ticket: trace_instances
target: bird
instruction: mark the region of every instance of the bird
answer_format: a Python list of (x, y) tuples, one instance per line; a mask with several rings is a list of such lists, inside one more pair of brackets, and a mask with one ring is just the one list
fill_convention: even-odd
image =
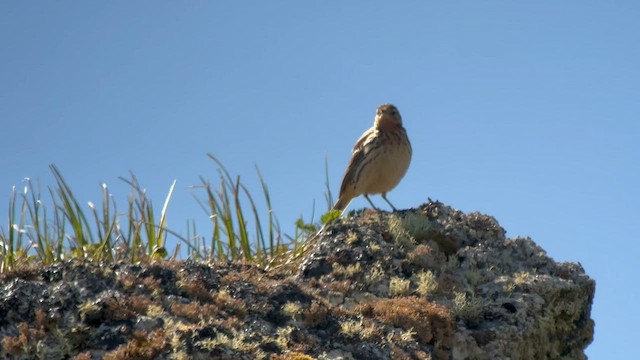
[(386, 194), (397, 186), (408, 170), (412, 155), (412, 148), (397, 107), (391, 104), (386, 103), (378, 106), (373, 126), (369, 129), (357, 140), (352, 151), (352, 155), (343, 177), (338, 199), (332, 209), (343, 211), (354, 198), (362, 194), (374, 209), (379, 210), (368, 196), (374, 194), (381, 194), (382, 198), (390, 205), (393, 211), (397, 211), (391, 202), (387, 199)]

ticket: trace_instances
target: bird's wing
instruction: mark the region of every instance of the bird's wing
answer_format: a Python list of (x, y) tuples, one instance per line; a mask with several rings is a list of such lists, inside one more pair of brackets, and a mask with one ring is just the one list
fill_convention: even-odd
[(372, 128), (368, 130), (358, 139), (353, 148), (352, 153), (355, 154), (355, 152), (363, 148), (367, 142), (367, 141), (371, 136), (371, 135), (375, 130), (375, 128)]
[(359, 171), (361, 163), (365, 160), (368, 150), (370, 146), (367, 146), (376, 138), (370, 135), (376, 130), (372, 127), (362, 135), (358, 140), (354, 146), (352, 152), (352, 156), (349, 162), (343, 178), (340, 190), (340, 196), (344, 193), (347, 187), (350, 183), (356, 179), (356, 173)]

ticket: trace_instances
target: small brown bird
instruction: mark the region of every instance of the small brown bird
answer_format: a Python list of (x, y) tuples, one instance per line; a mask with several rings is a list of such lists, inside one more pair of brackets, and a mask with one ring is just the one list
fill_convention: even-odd
[(411, 160), (412, 150), (406, 131), (402, 125), (402, 121), (399, 111), (394, 105), (388, 104), (378, 106), (373, 127), (366, 131), (358, 140), (353, 149), (351, 158), (343, 178), (338, 200), (332, 209), (343, 211), (348, 205), (352, 199), (360, 195), (364, 196), (374, 209), (378, 210), (370, 199), (369, 194), (382, 194), (382, 198), (391, 206), (395, 212), (396, 208), (386, 198), (386, 193), (395, 188), (407, 171)]

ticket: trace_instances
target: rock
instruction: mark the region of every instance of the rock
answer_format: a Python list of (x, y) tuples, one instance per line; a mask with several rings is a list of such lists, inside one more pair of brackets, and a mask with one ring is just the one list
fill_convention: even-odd
[(278, 270), (265, 271), (253, 265), (234, 263), (161, 262), (149, 265), (109, 264), (72, 260), (45, 267), (19, 269), (0, 276), (0, 358), (68, 358), (89, 359), (108, 358), (313, 359), (585, 359), (584, 350), (593, 339), (594, 322), (589, 318), (596, 285), (579, 264), (555, 262), (529, 238), (508, 238), (494, 218), (477, 213), (465, 214), (437, 202), (430, 202), (418, 208), (394, 213), (365, 211), (352, 218), (339, 218), (308, 241), (305, 252)]

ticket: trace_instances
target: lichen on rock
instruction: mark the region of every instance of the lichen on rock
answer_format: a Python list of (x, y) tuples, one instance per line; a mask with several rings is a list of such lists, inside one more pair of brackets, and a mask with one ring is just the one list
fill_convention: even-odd
[(353, 216), (339, 219), (324, 227), (288, 267), (269, 271), (247, 264), (234, 263), (160, 262), (152, 265), (106, 264), (73, 260), (44, 267), (19, 269), (0, 276), (0, 357), (19, 359), (43, 358), (110, 359), (139, 358), (290, 359), (585, 359), (584, 350), (593, 339), (594, 322), (589, 317), (596, 284), (577, 263), (557, 263), (529, 238), (509, 239), (494, 218), (477, 213), (466, 214), (432, 200), (416, 209), (390, 213), (367, 210)]

